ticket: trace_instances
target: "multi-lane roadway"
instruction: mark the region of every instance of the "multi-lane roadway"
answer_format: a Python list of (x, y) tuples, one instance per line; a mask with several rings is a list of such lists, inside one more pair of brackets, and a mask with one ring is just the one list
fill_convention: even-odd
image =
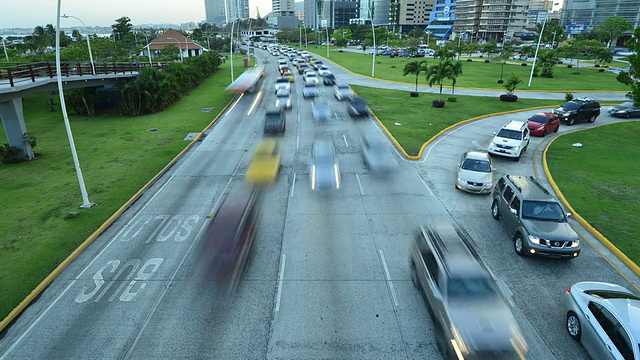
[[(490, 216), (490, 198), (462, 193), (454, 188), (455, 165), (465, 149), (486, 149), (494, 131), (511, 118), (526, 119), (531, 112), (485, 119), (456, 128), (428, 147), (421, 161), (410, 162), (398, 157), (399, 169), (391, 178), (373, 177), (361, 162), (359, 138), (363, 134), (385, 137), (373, 120), (353, 120), (347, 115), (346, 104), (333, 99), (332, 88), (320, 85), (320, 95), (328, 99), (334, 115), (328, 123), (317, 124), (312, 121), (310, 101), (302, 98), (302, 79), (298, 74), (292, 88), (293, 108), (288, 112), (286, 134), (279, 140), (283, 166), (277, 183), (266, 193), (252, 259), (232, 301), (222, 301), (209, 286), (194, 277), (197, 244), (228, 189), (241, 183), (252, 153), (261, 138), (265, 107), (275, 102), (273, 87), (277, 73), (277, 62), (265, 52), (257, 52), (261, 61), (270, 60), (261, 91), (238, 97), (212, 129), (60, 275), (6, 331), (0, 342), (0, 359), (98, 358), (333, 359), (441, 359), (426, 306), (411, 281), (408, 263), (409, 247), (418, 225), (437, 218), (460, 223), (472, 236), (476, 247), (501, 284), (530, 345), (529, 359), (588, 359), (586, 352), (565, 334), (561, 295), (571, 283), (583, 280), (609, 281), (629, 287), (628, 283), (588, 245), (577, 259), (564, 261), (518, 257), (501, 225)], [(336, 147), (341, 171), (341, 188), (334, 193), (318, 194), (310, 189), (309, 160), (311, 147), (315, 139), (330, 139)], [(497, 174), (533, 174), (534, 149), (543, 140), (534, 138), (521, 162), (496, 159)], [(614, 121), (603, 114), (595, 124)]]

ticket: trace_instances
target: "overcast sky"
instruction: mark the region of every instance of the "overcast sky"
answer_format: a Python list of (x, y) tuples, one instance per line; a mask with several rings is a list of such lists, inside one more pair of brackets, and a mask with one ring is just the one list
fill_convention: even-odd
[[(205, 11), (204, 0), (180, 0), (176, 1), (160, 0), (61, 0), (61, 13), (78, 17), (88, 26), (109, 26), (115, 23), (115, 19), (125, 16), (129, 17), (133, 25), (152, 23), (158, 24), (165, 23), (173, 23), (178, 24), (192, 21), (197, 23), (205, 19)], [(57, 0), (0, 0), (0, 28), (33, 28), (39, 25), (56, 24)], [(249, 0), (251, 16), (256, 17), (256, 6), (260, 9), (260, 13), (263, 17), (271, 11), (271, 0)], [(61, 19), (61, 27), (67, 27), (81, 25), (76, 19)]]

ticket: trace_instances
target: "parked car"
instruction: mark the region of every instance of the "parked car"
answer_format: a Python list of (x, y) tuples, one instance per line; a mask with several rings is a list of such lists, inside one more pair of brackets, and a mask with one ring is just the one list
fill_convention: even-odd
[(318, 140), (313, 143), (310, 162), (311, 186), (312, 190), (335, 189), (340, 189), (340, 175), (338, 163), (333, 142), (325, 140)]
[(312, 98), (319, 96), (319, 91), (316, 85), (312, 83), (308, 82), (307, 81), (304, 85), (303, 90), (303, 96), (305, 99)]
[(488, 152), (493, 155), (498, 155), (512, 158), (516, 161), (519, 161), (522, 155), (528, 147), (530, 140), (530, 133), (527, 123), (520, 121), (508, 121), (496, 134), (494, 131), (494, 137), (489, 146)]
[(581, 248), (580, 239), (567, 220), (568, 215), (551, 193), (532, 177), (505, 175), (496, 183), (492, 195), (491, 213), (493, 218), (500, 221), (512, 239), (515, 252), (521, 257), (532, 255), (567, 259), (574, 259), (580, 254)]
[(348, 112), (351, 117), (355, 118), (368, 116), (369, 114), (368, 104), (364, 98), (356, 96), (353, 96), (348, 99)]
[(494, 170), (491, 159), (488, 153), (477, 151), (468, 151), (463, 154), (457, 167), (455, 187), (466, 192), (482, 194), (489, 194), (493, 190), (494, 176)]
[(552, 132), (557, 132), (560, 124), (560, 120), (557, 114), (545, 112), (535, 114), (528, 118), (527, 123), (531, 135), (538, 136), (544, 136)]
[(571, 338), (582, 343), (584, 347), (592, 358), (600, 360), (640, 359), (640, 327), (640, 298), (622, 286), (614, 284), (599, 282), (578, 282), (569, 287), (565, 293), (564, 302), (566, 314), (566, 328)]
[(593, 123), (600, 114), (600, 104), (595, 100), (587, 98), (577, 98), (566, 103), (557, 108), (552, 110), (552, 112), (558, 115), (561, 121), (565, 122), (570, 126), (579, 121), (586, 121)]
[(283, 110), (287, 110), (292, 108), (292, 104), (291, 95), (289, 91), (290, 90), (282, 89), (278, 89), (276, 92), (276, 102), (275, 106)]
[(633, 102), (625, 102), (617, 106), (613, 107), (608, 111), (609, 115), (616, 117), (629, 118), (636, 117), (640, 117), (640, 109), (634, 106)]
[(344, 100), (348, 100), (350, 98), (354, 96), (352, 91), (349, 85), (343, 84), (339, 85), (335, 85), (334, 88), (334, 95), (336, 99), (340, 101)]
[(462, 228), (453, 224), (441, 222), (435, 222), (425, 226), (421, 226), (412, 245), (409, 262), (413, 284), (421, 294), (427, 305), (427, 309), (434, 324), (433, 331), (438, 344), (445, 359), (524, 359), (528, 353), (528, 346), (520, 328), (496, 281), (471, 245), (472, 241), (468, 233)]
[(263, 140), (257, 147), (253, 155), (245, 176), (245, 180), (247, 183), (260, 184), (273, 184), (277, 179), (280, 169), (281, 161), (276, 140)]

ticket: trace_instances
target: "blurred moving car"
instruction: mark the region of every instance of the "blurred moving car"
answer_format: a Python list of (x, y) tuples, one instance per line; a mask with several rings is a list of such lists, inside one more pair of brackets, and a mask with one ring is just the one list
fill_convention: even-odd
[(295, 79), (293, 74), (289, 69), (282, 74), (282, 77), (288, 78), (290, 83), (292, 83), (296, 80)]
[(264, 135), (275, 134), (283, 134), (286, 129), (286, 118), (283, 107), (274, 107), (266, 110), (265, 114), (264, 127)]
[(326, 76), (326, 75), (331, 73), (327, 66), (323, 66), (325, 65), (321, 65), (317, 67), (317, 72), (320, 77), (322, 77)]
[(355, 118), (368, 116), (369, 114), (368, 104), (364, 98), (355, 96), (351, 96), (353, 97), (348, 98), (348, 112), (351, 117)]
[(326, 86), (336, 85), (336, 78), (334, 74), (330, 73), (323, 75), (323, 84)]
[(378, 140), (372, 136), (365, 136), (360, 139), (362, 144), (361, 153), (365, 167), (374, 173), (381, 174), (389, 174), (394, 170), (397, 165), (397, 161), (392, 157), (386, 145), (383, 141)]
[(527, 119), (527, 124), (531, 135), (536, 136), (544, 136), (552, 132), (557, 132), (559, 128), (560, 122), (559, 116), (553, 113), (546, 112), (542, 112), (533, 115)]
[(621, 104), (611, 108), (608, 112), (610, 116), (626, 118), (640, 117), (640, 109), (634, 106), (633, 102), (625, 102)]
[(317, 85), (319, 83), (319, 79), (317, 73), (313, 71), (308, 71), (303, 74), (303, 79), (305, 84)]
[(275, 85), (275, 89), (276, 93), (279, 89), (286, 89), (288, 92), (290, 89), (290, 79), (287, 77), (282, 76), (277, 79), (276, 80)]
[(413, 284), (422, 293), (435, 326), (436, 338), (445, 359), (524, 359), (528, 352), (528, 346), (518, 325), (496, 282), (471, 246), (471, 239), (467, 232), (457, 225), (441, 222), (421, 227), (416, 236), (411, 250), (410, 265)]
[(308, 63), (304, 62), (298, 62), (297, 68), (299, 74), (303, 74), (305, 70), (311, 69), (310, 65)]
[(494, 178), (493, 168), (491, 158), (487, 152), (470, 151), (463, 154), (457, 168), (456, 177), (456, 181), (455, 188), (472, 193), (487, 194), (491, 193), (493, 188)]
[(291, 95), (288, 89), (280, 89), (276, 90), (276, 102), (275, 106), (282, 109), (287, 110), (292, 108), (292, 104)]
[(341, 85), (335, 85), (334, 88), (334, 95), (336, 99), (340, 101), (349, 99), (350, 98), (354, 96), (352, 91), (349, 85), (343, 84), (339, 84)]
[(600, 282), (578, 282), (569, 287), (564, 296), (564, 302), (566, 313), (566, 328), (570, 336), (575, 340), (581, 342), (591, 357), (599, 360), (612, 359), (640, 359), (640, 298), (621, 286), (613, 284)]
[(252, 157), (250, 164), (245, 175), (245, 180), (247, 183), (258, 184), (273, 184), (277, 179), (281, 164), (281, 159), (279, 153), (277, 142), (274, 140), (263, 140), (257, 147)]
[(333, 142), (325, 140), (317, 140), (312, 147), (310, 165), (311, 165), (310, 174), (311, 186), (312, 190), (333, 189), (340, 189), (340, 176), (338, 163)]
[(314, 121), (324, 122), (329, 120), (331, 116), (331, 111), (330, 106), (328, 102), (324, 100), (314, 100), (312, 104), (312, 113)]
[(241, 277), (252, 251), (255, 234), (259, 220), (259, 205), (260, 201), (259, 192), (255, 187), (241, 184), (230, 191), (216, 212), (200, 245), (197, 269), (200, 276), (207, 280), (213, 280), (222, 295), (228, 295), (234, 291)]
[(315, 84), (311, 83), (305, 83), (303, 89), (303, 96), (305, 99), (308, 98), (314, 98), (319, 96), (319, 91)]

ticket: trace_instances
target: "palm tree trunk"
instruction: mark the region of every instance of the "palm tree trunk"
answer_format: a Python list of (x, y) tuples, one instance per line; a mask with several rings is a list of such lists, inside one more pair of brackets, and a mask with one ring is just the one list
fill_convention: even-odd
[(442, 101), (442, 92), (443, 86), (441, 82), (440, 84), (440, 88), (439, 97), (439, 101)]
[(418, 74), (416, 74), (415, 87), (415, 91), (417, 94), (418, 90), (417, 92), (418, 82), (418, 78), (419, 72)]

